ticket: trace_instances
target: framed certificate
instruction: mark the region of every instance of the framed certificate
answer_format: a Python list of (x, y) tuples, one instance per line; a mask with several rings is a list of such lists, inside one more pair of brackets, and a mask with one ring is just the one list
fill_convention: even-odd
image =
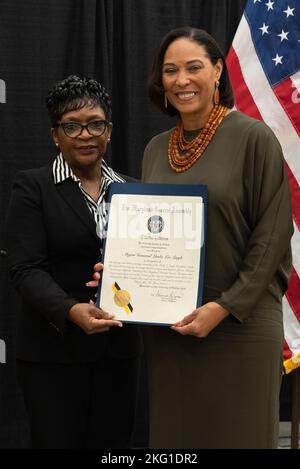
[(103, 246), (103, 270), (97, 296), (97, 304), (104, 310), (114, 315), (116, 319), (126, 322), (149, 324), (169, 325), (179, 320), (201, 305), (204, 279), (205, 234), (207, 210), (207, 187), (202, 185), (176, 185), (166, 184), (111, 183), (109, 194), (109, 214), (105, 240)]

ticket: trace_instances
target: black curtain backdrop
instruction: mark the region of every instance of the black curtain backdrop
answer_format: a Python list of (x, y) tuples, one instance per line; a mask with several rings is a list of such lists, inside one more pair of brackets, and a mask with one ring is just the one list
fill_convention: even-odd
[[(114, 169), (135, 177), (140, 177), (142, 155), (146, 143), (153, 135), (172, 126), (174, 122), (154, 108), (148, 100), (146, 86), (154, 50), (158, 47), (161, 37), (172, 28), (188, 25), (203, 28), (212, 34), (227, 53), (245, 6), (245, 0), (25, 0), (0, 0), (0, 224), (1, 274), (0, 281), (0, 338), (6, 342), (6, 364), (0, 364), (0, 448), (26, 448), (28, 444), (28, 432), (22, 400), (16, 383), (14, 361), (16, 311), (20, 303), (8, 280), (5, 265), (4, 221), (13, 178), (18, 170), (41, 166), (52, 161), (55, 150), (50, 138), (49, 125), (44, 102), (45, 96), (54, 83), (70, 74), (95, 77), (106, 86), (112, 98), (114, 126), (111, 145), (107, 159)], [(136, 446), (146, 445), (145, 399), (142, 391), (139, 405), (139, 415), (136, 434)]]

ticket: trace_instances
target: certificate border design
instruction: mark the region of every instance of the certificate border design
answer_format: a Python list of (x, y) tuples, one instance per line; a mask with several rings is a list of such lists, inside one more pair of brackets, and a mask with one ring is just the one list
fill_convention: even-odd
[[(182, 196), (201, 197), (203, 202), (203, 222), (202, 226), (203, 230), (199, 270), (200, 272), (198, 285), (197, 306), (198, 307), (202, 305), (204, 282), (205, 256), (206, 229), (207, 221), (208, 193), (207, 185), (197, 184), (177, 184), (125, 183), (111, 183), (109, 187), (108, 203), (111, 203), (112, 195), (119, 194), (148, 195), (175, 196)], [(150, 323), (130, 320), (130, 324), (140, 324), (147, 325), (147, 324), (163, 326), (170, 326), (170, 323)], [(100, 277), (97, 295), (96, 305), (99, 306), (102, 282)], [(101, 262), (105, 264), (105, 260), (106, 238), (103, 241), (102, 257)], [(108, 214), (107, 226), (109, 222), (109, 216)], [(107, 227), (105, 231), (107, 232)]]

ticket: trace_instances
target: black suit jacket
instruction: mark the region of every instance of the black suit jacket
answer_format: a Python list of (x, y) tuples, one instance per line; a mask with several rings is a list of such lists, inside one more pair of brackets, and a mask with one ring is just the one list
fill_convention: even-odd
[(91, 335), (87, 335), (77, 325), (65, 319), (68, 311), (76, 302), (87, 302), (94, 298), (95, 290), (85, 286), (86, 282), (91, 279), (93, 267), (99, 255), (100, 242), (96, 234), (94, 219), (87, 207), (78, 185), (70, 178), (55, 186), (51, 166), (19, 172), (15, 180), (8, 212), (7, 225), (8, 263), (12, 282), (21, 295), (22, 303), (18, 324), (17, 357), (24, 360), (35, 361), (69, 363), (90, 361), (101, 359), (105, 352), (113, 356), (128, 358), (141, 353), (141, 340), (139, 330), (135, 325), (124, 325), (122, 329), (112, 327), (109, 332)]

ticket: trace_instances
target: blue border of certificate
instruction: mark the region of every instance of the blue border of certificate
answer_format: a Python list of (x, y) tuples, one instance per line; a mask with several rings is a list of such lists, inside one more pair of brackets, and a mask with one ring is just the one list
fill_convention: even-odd
[[(201, 238), (202, 243), (201, 248), (200, 262), (199, 269), (200, 273), (199, 277), (197, 303), (197, 307), (202, 305), (204, 282), (205, 256), (206, 233), (207, 217), (208, 195), (208, 190), (206, 185), (194, 184), (167, 184), (133, 183), (111, 183), (109, 189), (108, 202), (111, 203), (112, 196), (116, 194), (152, 195), (173, 196), (184, 196), (201, 197), (203, 201), (203, 221), (202, 226), (203, 232)], [(128, 324), (141, 324), (145, 325), (149, 324), (163, 326), (171, 324), (161, 323), (151, 323), (130, 321)], [(100, 280), (97, 295), (97, 299), (96, 303), (99, 308), (99, 305), (102, 281)], [(106, 237), (103, 241), (102, 262), (105, 262)], [(109, 214), (108, 216), (108, 224), (109, 222)]]

